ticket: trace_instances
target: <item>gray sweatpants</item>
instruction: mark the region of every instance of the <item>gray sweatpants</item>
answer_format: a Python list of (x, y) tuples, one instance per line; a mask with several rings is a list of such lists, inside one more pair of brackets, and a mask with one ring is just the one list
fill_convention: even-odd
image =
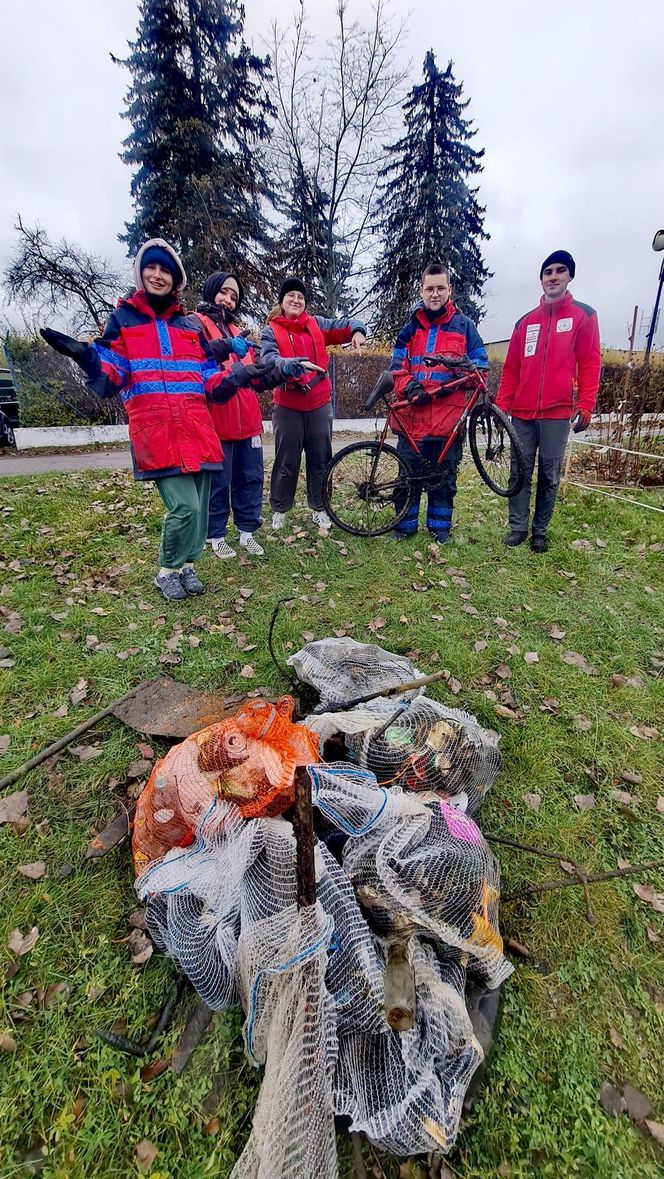
[(270, 489), (270, 506), (273, 511), (285, 513), (291, 509), (294, 502), (303, 449), (305, 456), (308, 507), (315, 511), (323, 510), (322, 489), (324, 473), (332, 455), (332, 406), (328, 403), (316, 409), (304, 412), (281, 406), (273, 406), (272, 419), (275, 453)]
[(545, 537), (552, 516), (556, 500), (570, 424), (569, 419), (550, 419), (528, 420), (512, 417), (512, 423), (517, 433), (524, 453), (526, 472), (524, 485), (520, 493), (508, 500), (509, 524), (512, 532), (527, 533), (528, 529), (532, 480), (537, 453), (539, 451), (535, 507), (532, 525), (532, 536)]

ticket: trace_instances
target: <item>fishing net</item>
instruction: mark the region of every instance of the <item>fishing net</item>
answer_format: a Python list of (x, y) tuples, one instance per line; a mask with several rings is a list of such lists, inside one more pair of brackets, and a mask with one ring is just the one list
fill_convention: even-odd
[(292, 723), (294, 699), (286, 695), (275, 704), (257, 699), (248, 701), (233, 715), (196, 733), (171, 749), (165, 758), (156, 763), (146, 787), (138, 800), (133, 833), (134, 866), (137, 873), (174, 847), (185, 847), (193, 842), (204, 815), (215, 798), (234, 801), (244, 818), (282, 813), (293, 803), (295, 768), (318, 761), (318, 738), (309, 729)]
[[(349, 637), (323, 639), (309, 643), (286, 661), (292, 666), (301, 682), (308, 684), (318, 691), (322, 704), (352, 704), (359, 697), (417, 679), (422, 675), (406, 657), (393, 654), (376, 645), (361, 643)], [(399, 700), (412, 698), (423, 690), (419, 689), (391, 698)]]

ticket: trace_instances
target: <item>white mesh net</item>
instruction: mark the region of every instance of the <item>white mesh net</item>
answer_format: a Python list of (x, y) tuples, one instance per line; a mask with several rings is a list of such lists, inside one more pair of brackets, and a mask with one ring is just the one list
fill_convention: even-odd
[[(139, 876), (136, 890), (145, 901), (148, 926), (157, 944), (171, 954), (211, 1008), (221, 1010), (241, 999), (245, 1014), (245, 1042), (249, 1057), (266, 1068), (250, 1137), (232, 1175), (238, 1179), (336, 1179), (334, 1116), (344, 1115), (379, 1146), (401, 1156), (449, 1148), (455, 1140), (467, 1085), (483, 1057), (463, 1001), (467, 968), (495, 985), (511, 971), (501, 954), (497, 922), (499, 869), (474, 822), (443, 798), (378, 787), (373, 773), (341, 762), (310, 768), (313, 802), (329, 829), (346, 837), (342, 867), (323, 841), (316, 845), (317, 904), (298, 912), (296, 905), (295, 840), (291, 823), (284, 818), (242, 818), (236, 804), (216, 799), (207, 810), (191, 848), (174, 848)], [(384, 1013), (386, 943), (395, 938), (405, 942), (415, 977), (417, 999), (414, 1025), (409, 1032), (392, 1032)]]
[[(421, 674), (407, 657), (393, 654), (374, 644), (365, 644), (348, 637), (323, 639), (309, 643), (287, 660), (288, 665), (293, 667), (300, 681), (314, 687), (319, 693), (322, 704), (351, 704), (359, 697), (420, 678)], [(391, 699), (412, 698), (423, 689), (419, 689)]]

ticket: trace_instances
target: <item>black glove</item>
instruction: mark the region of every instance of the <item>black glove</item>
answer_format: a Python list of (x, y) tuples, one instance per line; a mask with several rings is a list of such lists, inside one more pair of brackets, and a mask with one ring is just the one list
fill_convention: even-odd
[(223, 380), (210, 394), (211, 401), (223, 403), (228, 400), (241, 388), (248, 387), (256, 391), (272, 388), (284, 381), (277, 365), (273, 362), (266, 364), (252, 364), (246, 365), (238, 362), (233, 365), (230, 371)]
[(217, 338), (208, 341), (211, 350), (214, 357), (218, 364), (222, 364), (227, 361), (231, 353), (230, 342), (230, 338)]
[(288, 378), (300, 378), (306, 371), (303, 364), (304, 358), (296, 358), (286, 360), (281, 363), (281, 373)]
[(406, 385), (403, 392), (406, 399), (414, 405), (420, 405), (425, 404), (431, 400), (431, 398), (424, 388), (422, 384), (414, 379), (411, 379)]
[(49, 328), (43, 328), (39, 330), (43, 339), (57, 352), (75, 361), (88, 376), (96, 376), (100, 368), (100, 362), (96, 352), (91, 345), (79, 342), (74, 338), (65, 334)]

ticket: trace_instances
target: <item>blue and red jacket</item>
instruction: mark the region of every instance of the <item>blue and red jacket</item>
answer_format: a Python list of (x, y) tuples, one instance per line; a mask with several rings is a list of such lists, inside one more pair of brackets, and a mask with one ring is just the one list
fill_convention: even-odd
[(218, 368), (198, 320), (185, 312), (176, 295), (164, 313), (157, 314), (148, 301), (145, 291), (140, 289), (126, 299), (121, 299), (109, 318), (103, 336), (94, 341), (92, 346), (100, 362), (100, 373), (85, 382), (100, 398), (120, 394), (127, 417), (136, 479), (152, 479), (219, 468), (223, 463), (223, 452), (211, 418), (206, 395), (224, 396), (224, 375)]
[(261, 361), (271, 361), (277, 364), (291, 358), (306, 358), (325, 370), (323, 373), (309, 372), (298, 378), (286, 378), (283, 384), (274, 389), (274, 404), (305, 412), (314, 410), (330, 402), (332, 393), (332, 387), (327, 371), (329, 359), (326, 347), (349, 342), (356, 331), (366, 334), (366, 328), (362, 320), (344, 318), (334, 319), (310, 315), (305, 311), (294, 319), (281, 315), (272, 316), (261, 333), (260, 350)]
[[(457, 310), (450, 299), (435, 319), (429, 316), (420, 302), (410, 320), (399, 332), (393, 352), (390, 371), (394, 373), (394, 388), (397, 396), (402, 396), (406, 385), (412, 379), (416, 380), (432, 395), (439, 393), (444, 384), (455, 379), (455, 374), (441, 366), (430, 369), (422, 363), (422, 356), (438, 353), (454, 356), (467, 356), (479, 368), (488, 368), (488, 360), (484, 345), (473, 322)], [(431, 401), (399, 411), (399, 415), (416, 441), (445, 438), (449, 435), (465, 408), (466, 396), (464, 390), (453, 390), (446, 396), (433, 396)], [(391, 425), (398, 434), (400, 428), (394, 420)]]
[[(237, 441), (262, 435), (263, 427), (262, 413), (259, 401), (253, 389), (249, 387), (243, 387), (238, 390), (237, 394), (224, 403), (213, 403), (210, 407), (210, 413), (218, 436), (222, 441)], [(232, 322), (219, 323), (199, 310), (196, 315), (208, 340), (237, 336), (241, 334), (240, 328)], [(251, 347), (240, 363), (255, 365), (257, 359)], [(226, 363), (221, 366), (222, 374), (228, 373), (237, 360), (237, 356), (231, 355)]]
[(577, 410), (593, 413), (600, 379), (601, 367), (600, 337), (597, 316), (593, 308), (574, 299), (567, 291), (561, 300), (550, 304), (542, 297), (538, 306), (517, 321), (511, 337), (496, 400), (497, 406), (518, 418), (527, 420), (571, 418)]

